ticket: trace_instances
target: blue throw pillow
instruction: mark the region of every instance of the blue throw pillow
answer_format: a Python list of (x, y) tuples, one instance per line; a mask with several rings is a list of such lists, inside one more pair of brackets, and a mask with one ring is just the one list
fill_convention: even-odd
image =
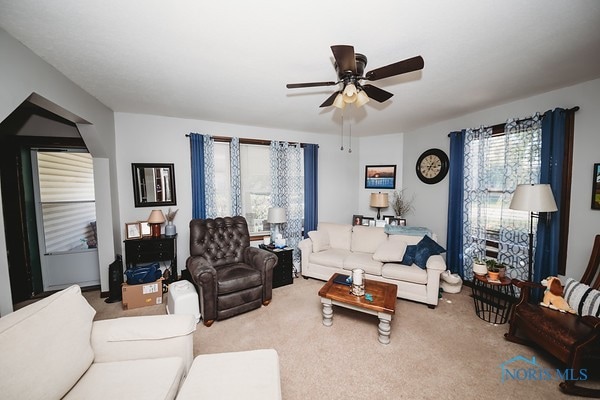
[(416, 253), (414, 259), (414, 264), (425, 270), (427, 261), (432, 254), (431, 250), (429, 248), (425, 247), (421, 247), (417, 246)]
[(429, 236), (425, 235), (421, 241), (416, 245), (416, 249), (414, 257), (414, 263), (421, 268), (425, 270), (427, 261), (431, 255), (438, 255), (446, 251), (443, 247), (438, 244), (432, 239)]
[(417, 247), (416, 245), (408, 245), (406, 248), (401, 264), (407, 265), (411, 266), (414, 262), (414, 258), (416, 253)]

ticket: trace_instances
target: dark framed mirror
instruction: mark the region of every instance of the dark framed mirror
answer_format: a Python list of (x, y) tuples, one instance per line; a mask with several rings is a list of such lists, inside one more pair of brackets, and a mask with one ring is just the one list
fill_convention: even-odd
[(174, 172), (174, 164), (135, 163), (132, 163), (133, 186), (135, 207), (147, 207), (176, 205), (176, 194)]

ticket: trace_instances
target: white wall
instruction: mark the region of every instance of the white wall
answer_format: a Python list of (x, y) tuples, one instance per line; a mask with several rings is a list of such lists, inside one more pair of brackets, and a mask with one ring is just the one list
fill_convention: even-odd
[(600, 211), (591, 209), (592, 170), (594, 163), (600, 162), (600, 135), (597, 130), (600, 125), (600, 79), (597, 79), (473, 113), (462, 117), (446, 121), (404, 134), (404, 170), (403, 181), (407, 191), (415, 193), (415, 201), (414, 225), (427, 226), (437, 233), (442, 245), (446, 242), (448, 199), (448, 178), (435, 185), (426, 185), (419, 180), (414, 171), (416, 161), (420, 154), (429, 148), (436, 147), (448, 152), (449, 141), (448, 132), (484, 125), (494, 125), (512, 117), (526, 117), (538, 111), (542, 112), (559, 107), (563, 108), (582, 107), (575, 115), (574, 151), (569, 234), (566, 277), (581, 278), (589, 257), (594, 236), (600, 232)]
[[(351, 217), (358, 207), (356, 191), (358, 172), (358, 147), (351, 153), (340, 151), (339, 135), (324, 135), (229, 124), (205, 121), (126, 113), (115, 113), (119, 206), (121, 217), (119, 229), (122, 241), (124, 237), (124, 223), (147, 219), (152, 208), (146, 207), (134, 208), (131, 163), (174, 163), (175, 173), (177, 204), (174, 208), (180, 209), (174, 221), (177, 228), (178, 238), (178, 271), (185, 267), (185, 261), (189, 254), (189, 230), (188, 225), (192, 215), (191, 192), (191, 175), (189, 141), (185, 135), (192, 132), (222, 136), (311, 143), (319, 144), (319, 183), (318, 187), (319, 203), (319, 221), (350, 222)], [(169, 207), (164, 207), (162, 211), (167, 211)]]
[[(0, 28), (0, 88), (0, 120), (3, 120), (33, 93), (37, 94), (71, 112), (93, 124), (95, 138), (93, 151), (90, 147), (90, 152), (95, 156), (94, 152), (101, 153), (100, 157), (109, 158), (112, 165), (110, 175), (116, 177), (116, 172), (114, 166), (114, 127), (113, 112), (36, 55)], [(0, 316), (12, 311), (12, 301), (9, 279), (4, 279), (8, 274), (8, 264), (5, 245), (5, 230), (3, 216), (0, 212), (0, 263)], [(115, 226), (118, 219), (118, 203), (115, 196), (111, 200), (114, 212), (109, 220), (98, 221), (98, 228), (102, 224)], [(114, 242), (111, 236), (101, 241), (99, 236), (99, 247), (108, 246), (114, 251)], [(101, 265), (101, 276), (108, 275), (108, 265)], [(82, 132), (82, 136), (87, 143), (89, 139)], [(109, 181), (108, 185), (116, 182), (116, 178)], [(115, 185), (112, 193), (117, 193)], [(96, 206), (102, 208), (104, 203)], [(101, 210), (100, 215), (106, 214)]]
[[(369, 207), (370, 198), (370, 194), (380, 192), (389, 194), (389, 200), (391, 203), (393, 190), (385, 190), (365, 189), (365, 169), (366, 165), (396, 165), (396, 190), (401, 190), (403, 187), (403, 134), (391, 134), (371, 137), (362, 137), (358, 140), (359, 146), (359, 164), (358, 169), (359, 173), (357, 187), (359, 208), (352, 214), (358, 214), (371, 217), (376, 217), (377, 209)], [(394, 215), (395, 213), (391, 207), (381, 208), (381, 215)], [(406, 219), (410, 219), (410, 215), (408, 215)], [(349, 217), (347, 221), (351, 221)]]

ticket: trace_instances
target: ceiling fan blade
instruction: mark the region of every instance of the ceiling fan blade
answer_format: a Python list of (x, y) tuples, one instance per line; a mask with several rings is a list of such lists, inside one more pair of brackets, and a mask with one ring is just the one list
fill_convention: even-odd
[(352, 71), (353, 74), (356, 74), (356, 60), (355, 56), (354, 47), (349, 45), (335, 45), (331, 47), (337, 66), (339, 72), (342, 73), (346, 71)]
[(286, 86), (288, 89), (297, 88), (313, 87), (326, 86), (332, 86), (337, 84), (339, 82), (328, 81), (326, 82), (317, 82), (303, 83), (299, 83), (287, 84)]
[(424, 61), (421, 56), (417, 56), (412, 58), (397, 62), (392, 64), (369, 71), (366, 75), (365, 79), (370, 81), (374, 81), (385, 78), (410, 72), (423, 69), (424, 65)]
[(363, 90), (365, 91), (369, 98), (370, 98), (379, 102), (384, 102), (393, 96), (393, 94), (384, 90), (369, 84), (365, 84), (367, 85), (362, 85)]
[(339, 93), (340, 92), (335, 92), (320, 105), (319, 107), (327, 107), (332, 105), (336, 97)]

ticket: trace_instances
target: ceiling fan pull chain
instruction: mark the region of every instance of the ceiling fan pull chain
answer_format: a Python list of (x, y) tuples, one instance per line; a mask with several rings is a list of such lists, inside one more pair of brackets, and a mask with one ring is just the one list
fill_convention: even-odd
[(343, 112), (342, 110), (341, 125), (341, 146), (340, 150), (342, 151), (344, 150), (343, 143), (343, 137), (344, 119)]
[(352, 131), (351, 126), (352, 126), (350, 122), (349, 129), (349, 147), (348, 152), (351, 153), (352, 153), (351, 145)]

